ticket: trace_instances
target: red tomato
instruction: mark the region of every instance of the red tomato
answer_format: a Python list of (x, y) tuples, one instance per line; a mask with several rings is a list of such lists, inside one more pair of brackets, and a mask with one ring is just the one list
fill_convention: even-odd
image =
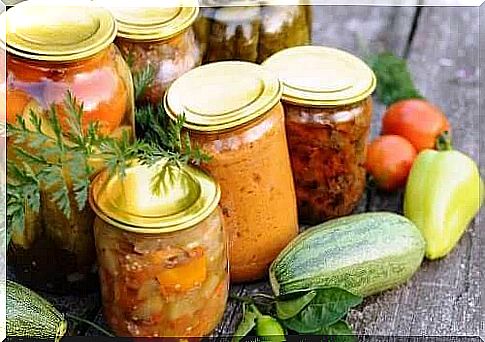
[(450, 125), (445, 115), (439, 108), (424, 100), (418, 99), (411, 99), (397, 102), (390, 106), (384, 115), (382, 133), (384, 135), (399, 135), (411, 142), (418, 152), (425, 149), (434, 149), (438, 136), (444, 132), (450, 130)]
[(385, 135), (377, 138), (368, 146), (366, 165), (367, 171), (371, 174), (379, 188), (386, 191), (393, 191), (405, 185), (408, 176), (413, 163), (416, 158), (417, 154), (416, 150), (411, 143), (404, 138), (396, 135)]

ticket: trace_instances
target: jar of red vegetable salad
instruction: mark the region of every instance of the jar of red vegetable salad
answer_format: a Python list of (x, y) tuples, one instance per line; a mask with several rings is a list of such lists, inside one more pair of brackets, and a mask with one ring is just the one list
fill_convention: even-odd
[[(153, 1), (148, 4), (140, 4), (140, 7), (132, 5), (123, 8), (123, 1), (110, 8), (118, 24), (118, 32), (116, 43), (135, 76), (140, 75), (147, 70), (147, 66), (151, 65), (153, 82), (144, 89), (142, 94), (138, 94), (138, 102), (149, 102), (153, 104), (159, 104), (167, 87), (176, 79), (186, 72), (201, 64), (202, 56), (192, 26), (198, 15), (199, 9), (197, 0), (176, 0), (172, 1), (161, 1), (155, 5)], [(106, 0), (98, 0), (98, 3), (103, 4)]]
[(269, 265), (281, 251), (298, 233), (296, 200), (285, 132), (283, 107), (280, 101), (282, 88), (278, 79), (255, 63), (231, 61), (207, 64), (188, 72), (172, 84), (165, 96), (165, 108), (172, 119), (185, 114), (186, 121), (185, 128), (189, 130), (191, 140), (212, 156), (211, 162), (203, 165), (221, 185), (222, 192), (221, 205), (225, 227), (229, 233), (230, 249), (231, 281), (238, 282), (257, 280), (265, 276)]
[(366, 184), (366, 174), (364, 166), (366, 155), (366, 148), (372, 116), (372, 100), (371, 95), (376, 85), (376, 78), (371, 69), (362, 61), (349, 53), (331, 48), (316, 46), (290, 48), (275, 54), (263, 63), (266, 69), (278, 75), (284, 84), (283, 99), (286, 116), (286, 129), (297, 196), (300, 220), (307, 223), (315, 224), (331, 218), (347, 215), (354, 209), (362, 195)]
[[(45, 124), (53, 108), (59, 120), (63, 137), (71, 134), (68, 122), (69, 116), (64, 102), (68, 91), (83, 105), (82, 125), (85, 129), (91, 121), (98, 123), (101, 134), (119, 137), (124, 130), (132, 136), (134, 131), (134, 107), (132, 79), (127, 65), (113, 42), (116, 35), (116, 24), (109, 11), (92, 6), (90, 1), (78, 1), (70, 5), (57, 2), (55, 6), (49, 1), (25, 1), (3, 13), (0, 20), (6, 30), (1, 45), (7, 51), (6, 84), (2, 89), (6, 98), (6, 118), (9, 123), (15, 123), (18, 115), (24, 118), (30, 131), (36, 131), (28, 118), (32, 110)], [(13, 232), (8, 264), (15, 266), (18, 279), (31, 287), (54, 292), (88, 291), (96, 288), (94, 241), (92, 226), (94, 215), (89, 208), (71, 211), (68, 219), (52, 199), (56, 189), (46, 186), (42, 190), (38, 213), (26, 211), (24, 228)], [(72, 182), (66, 177), (70, 200), (75, 202)], [(42, 124), (44, 134), (55, 137), (52, 127)], [(14, 149), (10, 140), (8, 163), (17, 163), (12, 156)]]
[(119, 175), (112, 176), (106, 171), (101, 172), (94, 181), (90, 195), (90, 203), (97, 215), (94, 225), (103, 305), (106, 320), (118, 336), (158, 337), (201, 337), (210, 333), (222, 319), (228, 294), (229, 280), (226, 241), (218, 205), (220, 194), (219, 186), (204, 172), (191, 166), (175, 166), (163, 160), (150, 167), (133, 162), (122, 179)]

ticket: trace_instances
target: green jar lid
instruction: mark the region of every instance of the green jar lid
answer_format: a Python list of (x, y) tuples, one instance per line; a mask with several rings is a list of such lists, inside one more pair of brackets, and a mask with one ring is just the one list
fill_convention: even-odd
[[(152, 234), (158, 234), (172, 232), (192, 227), (208, 217), (216, 208), (219, 202), (221, 193), (218, 184), (207, 174), (201, 170), (190, 165), (180, 166), (167, 164), (165, 159), (152, 166), (142, 165), (135, 161), (127, 168), (125, 176), (112, 175), (106, 170), (98, 174), (92, 183), (90, 195), (90, 203), (92, 208), (101, 219), (121, 229), (137, 233)], [(164, 172), (160, 172), (162, 168), (166, 168)]]
[(0, 35), (0, 42), (9, 53), (25, 58), (35, 60), (64, 62), (83, 59), (91, 56), (108, 47), (113, 41), (116, 35), (116, 24), (110, 12), (105, 9), (94, 6), (91, 1), (72, 1), (68, 3), (50, 0), (39, 1), (29, 0), (18, 4), (0, 15), (0, 28), (5, 31)]

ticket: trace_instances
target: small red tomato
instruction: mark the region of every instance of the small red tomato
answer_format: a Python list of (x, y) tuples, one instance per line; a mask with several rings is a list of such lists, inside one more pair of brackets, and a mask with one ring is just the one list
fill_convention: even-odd
[(396, 102), (388, 108), (383, 119), (382, 135), (399, 135), (411, 142), (418, 152), (425, 149), (435, 149), (436, 139), (444, 132), (450, 130), (450, 125), (444, 113), (437, 107), (425, 100), (417, 99), (410, 99)]
[(393, 191), (405, 185), (408, 176), (413, 163), (417, 155), (416, 149), (410, 142), (401, 136), (393, 135), (385, 135), (379, 137), (372, 141), (368, 147), (366, 166), (367, 171), (371, 174), (379, 188), (386, 191)]

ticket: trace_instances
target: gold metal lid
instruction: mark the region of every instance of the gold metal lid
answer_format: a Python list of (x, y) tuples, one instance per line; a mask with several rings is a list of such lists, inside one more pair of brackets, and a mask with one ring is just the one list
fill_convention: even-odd
[(165, 108), (169, 116), (173, 119), (184, 114), (186, 119), (185, 127), (193, 130), (210, 132), (230, 129), (252, 121), (270, 110), (280, 101), (282, 89), (279, 79), (259, 65), (247, 62), (226, 61), (222, 62), (211, 63), (194, 69), (184, 74), (171, 85), (165, 95), (164, 102)]
[(170, 0), (145, 2), (141, 5), (129, 0), (120, 1), (96, 0), (99, 4), (107, 6), (113, 14), (118, 24), (118, 36), (126, 39), (142, 41), (152, 41), (168, 39), (178, 34), (193, 24), (199, 13), (198, 0)]
[[(90, 196), (90, 205), (100, 218), (112, 225), (127, 231), (148, 234), (156, 234), (172, 232), (192, 227), (200, 222), (210, 215), (218, 205), (221, 193), (218, 184), (208, 175), (200, 169), (190, 166), (184, 166), (178, 167), (171, 164), (165, 165), (167, 161), (163, 160), (151, 167), (146, 166), (134, 161), (132, 166), (127, 169), (123, 179), (118, 175), (111, 176), (106, 170), (97, 175), (91, 187)], [(165, 167), (165, 172), (160, 172), (161, 167)]]
[(67, 62), (87, 58), (103, 50), (112, 43), (116, 35), (116, 24), (110, 12), (105, 9), (93, 6), (91, 1), (60, 2), (51, 0), (37, 1), (32, 0), (20, 3), (0, 15), (0, 28), (7, 30), (1, 36), (1, 44), (9, 52), (18, 56), (34, 60)]
[(283, 100), (290, 103), (314, 106), (337, 106), (355, 103), (365, 99), (372, 94), (376, 86), (376, 77), (372, 70), (362, 60), (351, 54), (337, 49), (319, 46), (301, 46), (280, 51), (266, 60), (263, 65), (267, 70), (279, 76), (283, 84)]

